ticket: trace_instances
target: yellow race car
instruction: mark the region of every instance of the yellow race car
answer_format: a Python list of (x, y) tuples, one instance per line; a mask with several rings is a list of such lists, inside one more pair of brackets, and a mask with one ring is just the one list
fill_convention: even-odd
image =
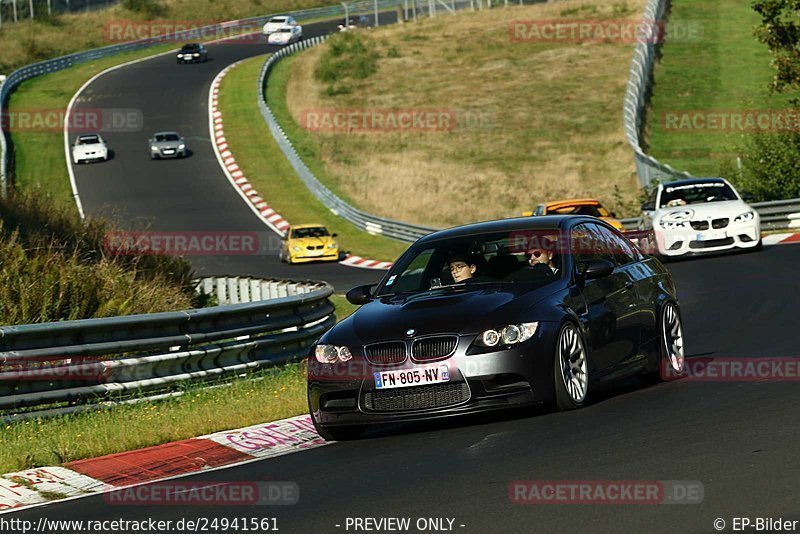
[(339, 246), (333, 238), (337, 236), (336, 232), (331, 235), (324, 226), (316, 224), (291, 225), (282, 239), (282, 243), (279, 255), (281, 261), (291, 264), (314, 261), (339, 261)]
[(522, 216), (532, 216), (562, 214), (572, 214), (593, 216), (602, 219), (620, 231), (624, 231), (624, 227), (613, 212), (609, 212), (598, 200), (592, 199), (573, 199), (569, 200), (555, 201), (538, 205), (534, 212), (524, 212)]

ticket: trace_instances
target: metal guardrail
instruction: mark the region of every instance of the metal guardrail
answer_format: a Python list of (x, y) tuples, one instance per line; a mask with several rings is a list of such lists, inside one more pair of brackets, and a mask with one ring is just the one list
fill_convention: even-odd
[(650, 26), (650, 38), (642, 39), (636, 44), (630, 69), (630, 76), (627, 86), (623, 106), (624, 129), (629, 143), (633, 151), (637, 174), (641, 186), (646, 187), (655, 182), (683, 179), (693, 177), (687, 172), (680, 172), (646, 154), (642, 148), (642, 138), (645, 125), (645, 110), (649, 93), (651, 89), (652, 74), (656, 57), (656, 49), (663, 34), (659, 34), (664, 22), (664, 15), (668, 0), (648, 0), (645, 9), (642, 20)]
[[(81, 406), (107, 400), (118, 401), (141, 399), (144, 395), (168, 396), (179, 386), (189, 383), (206, 385), (228, 379), (259, 368), (302, 358), (317, 339), (335, 323), (334, 308), (328, 299), (334, 290), (325, 283), (265, 280), (268, 295), (287, 293), (279, 298), (184, 311), (28, 325), (0, 327), (0, 415), (5, 421), (79, 411)], [(264, 297), (263, 286), (254, 280), (226, 277), (200, 280), (200, 289), (225, 288), (223, 295), (252, 298), (254, 287)]]

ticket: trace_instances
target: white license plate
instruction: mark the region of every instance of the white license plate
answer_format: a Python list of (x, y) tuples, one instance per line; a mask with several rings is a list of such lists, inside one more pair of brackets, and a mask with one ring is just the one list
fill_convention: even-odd
[(166, 149), (162, 151), (164, 152), (162, 153), (167, 154), (171, 154), (175, 153), (175, 150), (173, 149)]
[(377, 372), (373, 373), (376, 389), (388, 389), (430, 384), (449, 382), (450, 379), (448, 366), (444, 364), (441, 364), (432, 366), (418, 367), (411, 369)]
[(698, 241), (707, 241), (721, 239), (725, 239), (727, 236), (725, 232), (708, 232), (706, 233), (698, 233), (696, 239)]

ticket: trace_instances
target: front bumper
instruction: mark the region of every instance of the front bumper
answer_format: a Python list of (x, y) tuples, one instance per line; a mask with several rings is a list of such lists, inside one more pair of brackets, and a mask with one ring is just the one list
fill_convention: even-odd
[(151, 150), (152, 156), (160, 159), (181, 158), (186, 156), (186, 149), (179, 150), (174, 148), (170, 154), (169, 149), (160, 149), (156, 151)]
[(310, 255), (307, 253), (301, 252), (290, 256), (290, 263), (304, 263), (318, 261), (338, 261), (339, 257), (339, 253), (338, 249), (332, 249), (332, 251), (321, 254)]
[(731, 223), (725, 228), (699, 231), (691, 228), (666, 230), (659, 228), (655, 229), (655, 235), (659, 253), (664, 256), (673, 257), (694, 254), (714, 253), (736, 249), (748, 249), (757, 247), (760, 242), (760, 221), (758, 217), (754, 220), (744, 223)]
[(201, 62), (205, 59), (204, 58), (203, 56), (197, 57), (187, 57), (183, 56), (185, 57), (179, 57), (181, 58), (176, 57), (176, 61), (180, 63), (196, 63)]
[[(309, 364), (308, 394), (310, 407), (318, 424), (322, 426), (336, 426), (393, 423), (443, 418), (486, 411), (533, 405), (548, 401), (553, 397), (553, 364), (554, 344), (535, 338), (516, 347), (484, 354), (466, 356), (465, 351), (471, 340), (465, 343), (463, 337), (455, 355), (437, 362), (416, 364), (412, 362), (391, 366), (373, 366), (361, 356), (356, 356), (348, 363), (318, 364), (312, 355)], [(427, 399), (434, 399), (431, 385), (411, 386), (380, 391), (375, 388), (374, 372), (399, 369), (408, 370), (430, 365), (435, 366), (447, 365), (450, 375), (450, 381), (439, 385), (466, 391), (464, 395), (445, 404), (410, 409), (396, 408), (377, 408), (376, 394), (402, 396), (416, 403), (427, 395)]]

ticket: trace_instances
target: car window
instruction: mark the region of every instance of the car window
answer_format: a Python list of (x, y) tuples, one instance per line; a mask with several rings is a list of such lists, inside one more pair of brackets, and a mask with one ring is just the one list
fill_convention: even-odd
[(614, 257), (610, 250), (610, 246), (601, 232), (598, 225), (585, 223), (576, 226), (572, 229), (570, 237), (570, 249), (575, 259), (575, 264), (592, 260), (606, 260), (615, 263)]
[(597, 225), (597, 229), (604, 238), (610, 249), (613, 255), (614, 261), (618, 266), (626, 265), (638, 260), (639, 258), (632, 245), (628, 240), (605, 227)]
[(382, 293), (399, 293), (415, 291), (423, 287), (423, 277), (431, 261), (434, 256), (435, 248), (429, 248), (420, 252), (401, 272), (394, 274), (388, 278)]
[(270, 23), (283, 23), (287, 22), (286, 18), (280, 17), (275, 17), (269, 20)]
[(173, 134), (160, 134), (155, 136), (155, 141), (157, 142), (161, 142), (178, 141), (179, 137), (177, 135)]
[(659, 207), (670, 207), (712, 202), (723, 201), (737, 200), (737, 196), (731, 187), (723, 182), (705, 182), (701, 183), (675, 185), (665, 184), (664, 188), (661, 195)]
[(293, 238), (299, 238), (320, 237), (329, 236), (329, 233), (327, 229), (323, 227), (311, 227), (309, 228), (301, 228), (293, 229), (291, 236)]
[(78, 138), (77, 143), (78, 145), (82, 145), (95, 144), (99, 143), (100, 141), (98, 136), (86, 136)]

